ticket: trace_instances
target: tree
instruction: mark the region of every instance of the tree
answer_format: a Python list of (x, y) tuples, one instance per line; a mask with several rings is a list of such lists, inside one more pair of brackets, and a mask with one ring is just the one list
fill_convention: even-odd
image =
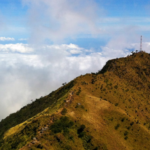
[(62, 83), (63, 87), (64, 86), (68, 83), (64, 82), (66, 83)]

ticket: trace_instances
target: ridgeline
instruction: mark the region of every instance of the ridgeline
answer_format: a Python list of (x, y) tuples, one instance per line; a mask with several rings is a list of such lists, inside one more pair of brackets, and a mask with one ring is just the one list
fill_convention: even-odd
[(29, 104), (0, 122), (0, 150), (76, 150), (150, 150), (150, 54), (143, 52), (138, 52), (124, 58), (109, 60), (100, 72), (83, 75), (78, 77), (69, 83), (61, 87), (57, 90), (41, 98), (36, 100), (31, 104)]

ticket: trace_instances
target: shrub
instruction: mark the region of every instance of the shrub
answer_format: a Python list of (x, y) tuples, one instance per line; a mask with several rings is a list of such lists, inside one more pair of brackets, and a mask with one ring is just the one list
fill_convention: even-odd
[(64, 149), (65, 150), (72, 150), (72, 149), (70, 145), (66, 145)]
[(85, 106), (81, 105), (81, 108), (84, 109), (84, 107)]
[(125, 118), (123, 118), (122, 117), (121, 122), (124, 122)]
[(39, 145), (38, 143), (37, 148), (42, 149), (43, 147), (40, 143)]
[(93, 78), (91, 81), (91, 84), (94, 84), (95, 82), (95, 80)]
[(120, 124), (117, 124), (115, 127), (116, 131), (120, 126)]
[(105, 79), (104, 82), (107, 83), (108, 83), (108, 79)]
[(85, 128), (85, 125), (81, 125), (79, 129), (77, 131), (78, 135), (80, 138), (84, 136), (85, 134), (85, 132), (83, 132)]
[(135, 122), (131, 122), (130, 125), (132, 126), (134, 123)]
[(125, 131), (124, 134), (124, 136), (127, 136), (128, 135), (128, 131)]
[(65, 107), (61, 112), (62, 115), (65, 115), (67, 113), (67, 109)]
[(130, 130), (130, 126), (126, 128), (128, 129), (129, 130)]
[(118, 87), (118, 85), (115, 85), (114, 88), (117, 89)]
[(77, 132), (78, 132), (79, 135), (81, 132), (83, 132), (84, 128), (85, 130), (85, 125), (81, 125)]
[(69, 118), (65, 116), (66, 117), (62, 117), (51, 125), (50, 128), (53, 133), (58, 133), (63, 131), (65, 134), (68, 133), (69, 133), (69, 128), (70, 128), (75, 124), (73, 122), (69, 120)]
[(74, 137), (72, 136), (70, 136), (69, 139), (73, 141), (74, 141)]
[(81, 87), (80, 86), (76, 94), (77, 95), (79, 95), (81, 91)]
[(118, 106), (118, 103), (115, 103), (115, 106)]
[(84, 137), (86, 134), (85, 132), (81, 132), (78, 136), (80, 138)]

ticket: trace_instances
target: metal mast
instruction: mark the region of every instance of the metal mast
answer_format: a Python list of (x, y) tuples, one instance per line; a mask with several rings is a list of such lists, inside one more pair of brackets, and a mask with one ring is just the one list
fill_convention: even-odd
[(140, 51), (142, 51), (142, 37), (141, 35), (140, 44)]

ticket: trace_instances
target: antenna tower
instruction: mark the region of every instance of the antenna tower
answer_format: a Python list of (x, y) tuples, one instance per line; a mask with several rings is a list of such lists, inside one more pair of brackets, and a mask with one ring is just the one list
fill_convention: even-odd
[(142, 51), (142, 37), (141, 35), (140, 44), (140, 51)]

